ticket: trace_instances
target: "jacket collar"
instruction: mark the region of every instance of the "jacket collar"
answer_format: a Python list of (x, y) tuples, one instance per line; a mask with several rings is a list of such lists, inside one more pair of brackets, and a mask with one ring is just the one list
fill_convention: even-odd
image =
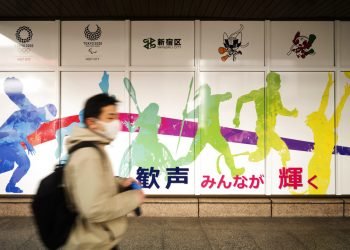
[(78, 143), (85, 141), (90, 141), (95, 142), (98, 144), (102, 144), (106, 145), (111, 143), (113, 141), (112, 140), (97, 133), (87, 128), (83, 128), (76, 125), (73, 129), (71, 136), (67, 139), (66, 144), (68, 150), (73, 146), (77, 144)]

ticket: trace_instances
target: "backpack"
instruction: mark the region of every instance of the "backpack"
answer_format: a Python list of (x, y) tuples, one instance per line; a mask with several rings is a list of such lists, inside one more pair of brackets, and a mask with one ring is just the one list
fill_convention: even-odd
[[(43, 179), (40, 183), (36, 194), (33, 199), (32, 205), (32, 209), (34, 216), (34, 220), (38, 230), (41, 239), (46, 247), (50, 249), (56, 249), (63, 245), (67, 240), (76, 218), (77, 212), (73, 210), (71, 205), (68, 199), (63, 181), (64, 175), (64, 168), (65, 164), (57, 164), (55, 170), (55, 171)], [(87, 147), (93, 147), (98, 149), (96, 145), (92, 142), (87, 141), (79, 143), (71, 148), (69, 151), (69, 155), (79, 149)]]

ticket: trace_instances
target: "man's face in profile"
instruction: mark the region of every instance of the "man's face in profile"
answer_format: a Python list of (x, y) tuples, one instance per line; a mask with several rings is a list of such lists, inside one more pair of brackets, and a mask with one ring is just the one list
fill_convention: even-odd
[(119, 117), (118, 110), (116, 105), (110, 105), (103, 107), (101, 110), (101, 112), (97, 119), (93, 118), (88, 118), (89, 121), (87, 123), (88, 128), (89, 128), (96, 131), (104, 131), (104, 127), (101, 124), (96, 121), (98, 120), (104, 122), (111, 122), (119, 119)]

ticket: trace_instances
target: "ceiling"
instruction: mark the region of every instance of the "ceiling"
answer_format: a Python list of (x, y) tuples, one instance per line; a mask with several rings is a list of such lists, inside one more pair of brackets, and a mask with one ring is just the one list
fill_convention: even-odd
[(118, 20), (192, 20), (196, 19), (205, 20), (350, 20), (350, 0), (0, 0), (0, 20), (81, 20), (85, 19)]

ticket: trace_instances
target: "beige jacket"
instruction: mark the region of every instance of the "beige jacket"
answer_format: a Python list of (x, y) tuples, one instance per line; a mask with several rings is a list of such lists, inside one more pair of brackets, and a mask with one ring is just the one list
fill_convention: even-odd
[(92, 147), (82, 148), (74, 152), (67, 163), (64, 173), (64, 180), (67, 187), (68, 194), (72, 202), (79, 214), (64, 249), (92, 249), (97, 250), (110, 249), (119, 243), (127, 227), (126, 215), (140, 205), (137, 191), (133, 190), (120, 193), (118, 182), (122, 179), (114, 177), (111, 164), (104, 148), (104, 146), (112, 142), (106, 138), (99, 135), (86, 128), (75, 127), (67, 142), (68, 151), (73, 146), (82, 141), (92, 141), (96, 142), (101, 152)]

